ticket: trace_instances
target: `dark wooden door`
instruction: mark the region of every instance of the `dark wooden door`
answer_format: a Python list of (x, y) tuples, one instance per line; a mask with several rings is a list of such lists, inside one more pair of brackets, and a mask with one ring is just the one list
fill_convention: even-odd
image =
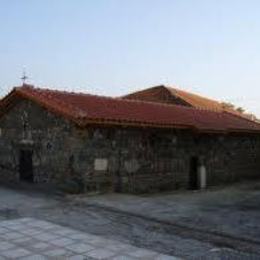
[(21, 150), (20, 153), (20, 161), (19, 166), (20, 180), (26, 181), (29, 182), (33, 182), (33, 173), (32, 156), (32, 151), (30, 150)]
[(191, 156), (190, 162), (190, 166), (189, 183), (189, 189), (194, 190), (198, 189), (199, 182), (198, 179), (198, 157), (194, 157), (196, 156), (192, 157)]

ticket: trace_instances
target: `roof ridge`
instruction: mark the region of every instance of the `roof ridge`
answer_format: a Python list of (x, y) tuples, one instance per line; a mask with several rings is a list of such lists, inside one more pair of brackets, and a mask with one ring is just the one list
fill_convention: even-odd
[(82, 91), (77, 92), (65, 90), (53, 89), (45, 87), (41, 87), (30, 85), (34, 90), (45, 91), (60, 93), (68, 94), (73, 95), (78, 95), (87, 96), (98, 97), (102, 98), (111, 99), (116, 100), (114, 99), (119, 99), (118, 97), (114, 97), (102, 95), (88, 93), (86, 92), (80, 92)]

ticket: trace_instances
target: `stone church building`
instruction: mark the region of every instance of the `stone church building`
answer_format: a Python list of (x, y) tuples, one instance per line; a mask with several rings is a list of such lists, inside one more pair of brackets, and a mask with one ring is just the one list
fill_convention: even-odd
[(164, 86), (160, 86), (133, 93), (119, 98), (104, 97), (80, 93), (74, 93), (36, 88), (28, 84), (14, 89), (1, 100), (0, 109), (0, 182), (20, 182), (43, 183), (66, 187), (67, 189), (74, 188), (79, 192), (98, 191), (109, 191), (139, 193), (179, 189), (198, 189), (220, 184), (237, 181), (244, 178), (260, 177), (260, 125), (244, 117), (235, 111), (224, 108), (219, 102), (186, 92)]

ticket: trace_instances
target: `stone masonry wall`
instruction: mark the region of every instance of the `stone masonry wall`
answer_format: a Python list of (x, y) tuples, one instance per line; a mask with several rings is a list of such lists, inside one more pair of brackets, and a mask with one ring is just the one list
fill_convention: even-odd
[[(88, 129), (89, 138), (83, 142), (87, 144), (85, 149), (81, 150), (80, 156), (88, 159), (82, 167), (88, 168), (87, 176), (89, 177), (87, 182), (90, 190), (96, 183), (102, 184), (102, 176), (112, 176), (112, 184), (113, 190), (119, 186), (119, 190), (130, 192), (156, 192), (162, 190), (170, 190), (189, 187), (190, 159), (197, 156), (201, 164), (205, 165), (207, 172), (207, 185), (214, 185), (237, 181), (243, 178), (256, 177), (260, 177), (260, 164), (259, 160), (260, 152), (260, 138), (256, 136), (209, 135), (197, 135), (187, 131), (169, 131), (151, 130), (147, 129), (142, 131), (138, 130), (122, 129), (99, 129)], [(99, 171), (95, 170), (95, 160), (102, 160), (107, 162), (107, 168)], [(101, 176), (98, 180), (97, 176)]]
[(52, 113), (29, 101), (22, 100), (0, 119), (1, 134), (0, 139), (0, 181), (19, 181), (19, 162), (20, 150), (28, 149), (33, 151), (33, 164), (34, 182), (64, 184), (73, 186), (76, 182), (81, 191), (110, 191), (133, 192), (156, 192), (162, 190), (170, 190), (189, 187), (190, 160), (194, 156), (198, 158), (201, 164), (205, 165), (207, 172), (207, 185), (213, 185), (236, 181), (243, 178), (256, 176), (260, 177), (260, 137), (255, 135), (227, 135), (205, 134), (201, 135), (182, 130), (135, 129), (125, 128), (103, 128), (90, 126), (85, 129), (80, 129), (70, 122)]
[(68, 177), (72, 171), (71, 165), (73, 160), (73, 156), (74, 152), (80, 145), (72, 132), (76, 129), (68, 122), (60, 118), (29, 101), (21, 101), (16, 105), (6, 114), (0, 120), (1, 135), (0, 138), (0, 175), (2, 181), (19, 181), (19, 158), (21, 150), (33, 150), (32, 158), (33, 164), (34, 182), (39, 183), (43, 183), (56, 182)]

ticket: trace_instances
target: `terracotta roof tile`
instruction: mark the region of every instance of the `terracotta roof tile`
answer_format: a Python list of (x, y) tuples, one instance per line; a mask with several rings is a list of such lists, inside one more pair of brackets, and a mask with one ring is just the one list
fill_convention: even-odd
[(170, 92), (172, 94), (182, 99), (193, 107), (202, 109), (206, 109), (214, 111), (223, 111), (223, 105), (219, 102), (215, 100), (210, 99), (205, 97), (185, 91), (175, 88), (170, 87), (166, 87)]
[(76, 123), (82, 126), (89, 124), (118, 125), (141, 127), (149, 127), (184, 128), (195, 129), (199, 131), (208, 132), (260, 132), (260, 124), (250, 121), (228, 113), (217, 113), (212, 111), (196, 109), (183, 106), (163, 104), (148, 102), (98, 96), (80, 93), (74, 93), (44, 89), (34, 88), (30, 86), (25, 86), (16, 88), (2, 100), (1, 105), (2, 114), (4, 114), (16, 97), (22, 97), (33, 101), (52, 111), (72, 120)]
[(175, 104), (194, 107), (195, 108), (209, 110), (217, 112), (221, 112), (225, 111), (252, 121), (256, 121), (246, 114), (240, 113), (234, 109), (224, 106), (221, 102), (192, 93), (173, 87), (161, 85), (159, 86), (148, 88), (140, 91), (134, 92), (124, 96), (123, 98), (128, 99), (141, 100), (154, 102), (171, 104)]
[(178, 89), (178, 88), (161, 85), (159, 86), (148, 88), (140, 91), (134, 92), (124, 96), (123, 98), (127, 99), (142, 100), (156, 102), (161, 103), (176, 104), (194, 107), (194, 108), (205, 109), (214, 111), (218, 112), (223, 111), (223, 107), (221, 103), (217, 101), (207, 98), (203, 97), (199, 95)]

